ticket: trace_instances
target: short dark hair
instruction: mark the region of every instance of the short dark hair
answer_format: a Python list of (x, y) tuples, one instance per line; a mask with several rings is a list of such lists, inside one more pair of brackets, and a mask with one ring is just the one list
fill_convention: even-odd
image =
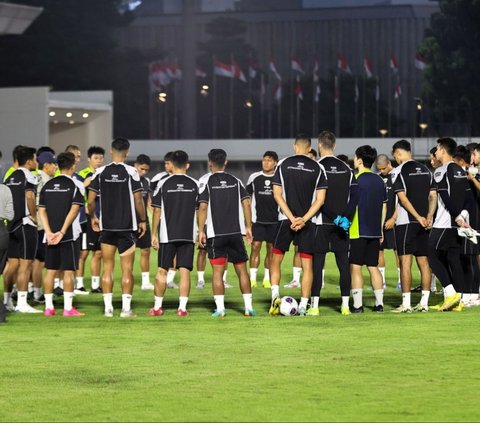
[(471, 152), (467, 147), (463, 145), (458, 145), (453, 155), (454, 158), (457, 157), (464, 160), (466, 163), (470, 164), (471, 156)]
[(135, 161), (135, 163), (141, 165), (145, 164), (149, 166), (151, 166), (151, 161), (150, 157), (144, 154), (139, 154), (141, 155), (138, 155)]
[(377, 151), (376, 149), (369, 145), (363, 145), (365, 146), (361, 146), (356, 149), (355, 154), (357, 158), (362, 160), (364, 167), (369, 168), (375, 163), (377, 155)]
[(55, 155), (55, 151), (50, 147), (48, 146), (42, 146), (37, 149), (36, 154), (38, 156), (43, 152), (49, 152)]
[(18, 161), (18, 154), (21, 149), (27, 148), (27, 146), (23, 145), (19, 145), (15, 146), (12, 152), (12, 157), (14, 162), (17, 161)]
[(87, 157), (90, 158), (94, 155), (105, 155), (105, 149), (99, 146), (92, 146), (88, 148), (87, 153)]
[(75, 155), (71, 152), (61, 152), (57, 157), (57, 164), (60, 171), (63, 170), (67, 170), (71, 168), (75, 163), (76, 162)]
[(398, 149), (401, 149), (406, 151), (411, 152), (411, 146), (410, 142), (404, 139), (403, 139), (394, 143), (392, 147), (392, 152), (393, 152)]
[(263, 154), (263, 158), (265, 157), (269, 157), (273, 159), (274, 161), (278, 162), (278, 154), (274, 151), (267, 151)]
[(305, 144), (309, 143), (308, 144), (308, 146), (311, 146), (311, 141), (310, 136), (304, 133), (300, 133), (296, 135), (295, 140), (295, 144), (297, 144), (297, 142), (305, 141)]
[(332, 132), (328, 131), (322, 131), (318, 136), (318, 143), (328, 149), (333, 149), (336, 143), (336, 138), (335, 136)]
[(316, 158), (318, 155), (317, 151), (313, 148), (311, 148), (309, 152), (309, 154), (311, 154)]
[(454, 153), (457, 147), (457, 144), (455, 140), (449, 137), (442, 137), (444, 138), (439, 138), (437, 141), (437, 146), (439, 145), (445, 149), (448, 155), (453, 156)]
[(36, 149), (31, 147), (22, 147), (24, 148), (20, 148), (17, 152), (17, 158), (19, 166), (21, 166), (25, 165), (28, 160), (33, 160), (36, 154)]
[(437, 152), (437, 148), (436, 146), (430, 149), (430, 154), (434, 156), (435, 156), (436, 150)]
[(181, 150), (177, 150), (171, 153), (171, 161), (174, 167), (179, 168), (184, 168), (187, 164), (189, 160), (189, 156), (188, 155), (185, 151)]
[(215, 164), (217, 166), (222, 166), (225, 164), (227, 157), (227, 153), (222, 149), (211, 149), (209, 153), (208, 154), (208, 160)]
[(480, 143), (477, 143), (473, 148), (473, 150), (477, 150), (480, 151)]
[(342, 161), (348, 165), (350, 164), (349, 161), (348, 156), (344, 154), (341, 154), (337, 156), (338, 159)]
[(476, 149), (478, 144), (474, 142), (473, 142), (466, 144), (466, 148), (471, 152), (472, 152)]
[(117, 137), (112, 141), (111, 145), (112, 149), (113, 149), (119, 152), (124, 152), (129, 150), (130, 146), (128, 139), (121, 137)]
[(166, 161), (171, 161), (172, 159), (173, 151), (169, 151), (171, 152), (167, 152), (164, 156), (163, 160)]

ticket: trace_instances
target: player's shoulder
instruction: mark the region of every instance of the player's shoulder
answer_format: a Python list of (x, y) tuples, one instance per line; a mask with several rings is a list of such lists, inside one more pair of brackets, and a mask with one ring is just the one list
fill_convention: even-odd
[(249, 185), (254, 182), (255, 179), (260, 176), (264, 174), (263, 173), (262, 171), (258, 171), (253, 173), (248, 177), (247, 181), (247, 185)]

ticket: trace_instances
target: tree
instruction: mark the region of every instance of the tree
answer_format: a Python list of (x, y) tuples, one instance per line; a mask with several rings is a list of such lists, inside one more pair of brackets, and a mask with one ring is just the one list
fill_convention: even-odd
[[(480, 131), (480, 121), (471, 117), (480, 114), (480, 51), (478, 47), (480, 43), (480, 0), (440, 0), (440, 12), (432, 15), (430, 28), (426, 32), (426, 36), (423, 41), (420, 52), (427, 60), (428, 65), (425, 71), (424, 96), (428, 105), (434, 110), (433, 120), (440, 135), (478, 135)], [(459, 122), (466, 128), (464, 133), (460, 133)]]

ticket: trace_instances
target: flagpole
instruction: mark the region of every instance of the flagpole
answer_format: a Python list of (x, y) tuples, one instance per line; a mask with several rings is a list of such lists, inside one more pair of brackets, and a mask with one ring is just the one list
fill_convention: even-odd
[[(296, 133), (300, 132), (300, 99), (299, 95), (296, 95)], [(300, 82), (300, 76), (297, 75), (297, 84), (301, 83)]]
[(397, 102), (397, 120), (396, 131), (397, 137), (400, 136), (400, 97), (402, 96), (398, 95)]
[(260, 77), (261, 82), (260, 83), (260, 137), (264, 139), (264, 111), (265, 113), (264, 106), (264, 77), (263, 70)]
[(215, 139), (217, 138), (217, 110), (216, 97), (217, 93), (216, 86), (216, 80), (215, 67), (216, 57), (214, 54), (213, 59), (213, 63), (212, 84), (213, 97), (212, 100), (212, 138)]
[(354, 104), (354, 136), (357, 137), (358, 131), (358, 95), (357, 97), (358, 89), (358, 78), (359, 77), (355, 76), (354, 81)]
[(234, 139), (233, 138), (234, 128), (233, 130), (234, 124), (233, 107), (234, 101), (233, 103), (234, 88), (235, 70), (233, 64), (233, 54), (231, 54), (230, 57), (230, 62), (232, 73), (233, 73), (230, 82), (230, 108), (230, 127), (229, 131), (230, 139)]
[(388, 74), (388, 123), (388, 132), (389, 136), (392, 136), (392, 129), (391, 124), (392, 118), (391, 113), (392, 115), (392, 100), (391, 77), (391, 73), (389, 69)]
[[(294, 130), (294, 98), (295, 82), (295, 78), (294, 71), (290, 65), (291, 79), (291, 88), (290, 92), (291, 96), (290, 101), (290, 137), (293, 138)], [(292, 60), (293, 52), (292, 51), (291, 58), (291, 62)]]
[(337, 73), (334, 78), (334, 87), (335, 115), (335, 134), (338, 139), (340, 136), (340, 87), (339, 74), (337, 70)]
[(154, 107), (153, 107), (155, 100), (155, 91), (153, 86), (152, 77), (152, 63), (149, 63), (149, 90), (148, 88), (149, 100), (148, 102), (149, 106), (149, 119), (150, 139), (152, 139), (156, 136), (154, 134), (155, 132), (155, 128)]
[(376, 79), (375, 96), (376, 105), (376, 109), (375, 114), (376, 112), (376, 131), (375, 136), (378, 136), (379, 132), (379, 109), (380, 91), (379, 82), (379, 78), (377, 75)]
[[(278, 101), (278, 105), (277, 112), (278, 113), (277, 118), (277, 127), (278, 125), (277, 132), (277, 137), (280, 138), (281, 138), (281, 96), (280, 96)], [(281, 85), (281, 81), (279, 81), (280, 86)], [(280, 88), (281, 90), (281, 87)]]
[(315, 75), (312, 75), (312, 85), (313, 91), (312, 89), (313, 94), (312, 99), (312, 136), (315, 136), (317, 132), (316, 127), (316, 116), (317, 112), (316, 107), (316, 98), (317, 92), (315, 81)]
[(362, 138), (365, 138), (365, 134), (366, 116), (366, 111), (365, 106), (366, 108), (366, 76), (363, 76), (362, 93)]
[(252, 110), (253, 106), (252, 85), (252, 79), (250, 74), (250, 70), (249, 68), (248, 77), (248, 88), (250, 105), (246, 107), (248, 107), (248, 138), (252, 138)]

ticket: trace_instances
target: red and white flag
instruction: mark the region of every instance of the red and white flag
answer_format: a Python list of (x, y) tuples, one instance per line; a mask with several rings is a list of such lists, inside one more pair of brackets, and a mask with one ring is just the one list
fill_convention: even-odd
[(278, 80), (274, 88), (273, 93), (273, 98), (278, 102), (280, 102), (282, 98), (282, 87), (281, 82), (282, 81)]
[(305, 73), (300, 64), (300, 62), (298, 58), (296, 57), (292, 57), (291, 60), (291, 69), (300, 73), (303, 74)]
[(400, 81), (401, 80), (397, 79), (397, 83), (396, 83), (394, 95), (394, 99), (400, 99), (398, 98), (402, 95), (402, 91)]
[(204, 72), (204, 70), (199, 66), (196, 67), (196, 71), (195, 73), (196, 77), (204, 78), (208, 75)]
[(417, 52), (415, 56), (415, 67), (418, 69), (423, 71), (426, 67), (427, 66), (427, 62), (425, 58), (419, 53)]
[(316, 58), (314, 59), (313, 74), (313, 80), (316, 84), (319, 80), (319, 66), (318, 59)]
[(398, 62), (395, 55), (392, 53), (390, 56), (389, 65), (392, 70), (394, 74), (397, 74), (399, 69)]
[(319, 100), (321, 92), (320, 85), (317, 84), (315, 87), (314, 98), (314, 100), (317, 104), (319, 101)]
[(350, 74), (352, 73), (350, 68), (345, 58), (339, 53), (337, 57), (337, 66), (340, 70)]
[(245, 75), (239, 66), (232, 57), (231, 62), (232, 72), (234, 77), (246, 83), (247, 81)]
[(273, 59), (270, 59), (269, 65), (269, 69), (270, 69), (273, 74), (274, 72), (275, 78), (276, 76), (277, 81), (281, 81), (282, 79), (280, 75), (277, 70), (273, 61)]
[(215, 60), (214, 63), (214, 74), (220, 76), (226, 77), (229, 78), (233, 78), (234, 76), (233, 67), (230, 65), (228, 65), (217, 60)]
[(303, 91), (300, 82), (300, 78), (298, 77), (297, 76), (295, 89), (294, 91), (296, 96), (298, 100), (303, 100)]
[(150, 73), (149, 75), (150, 87), (152, 91), (157, 90), (162, 88), (160, 87), (165, 87), (171, 82), (171, 78), (166, 68), (168, 65), (156, 62), (150, 64)]
[(172, 80), (181, 80), (182, 76), (182, 72), (178, 64), (167, 64), (166, 67), (167, 72)]
[(248, 70), (249, 78), (254, 80), (257, 74), (257, 65), (255, 62), (251, 61), (250, 61)]
[(363, 65), (364, 63), (364, 68), (367, 78), (372, 78), (373, 76), (373, 67), (372, 63), (366, 55), (364, 58)]

